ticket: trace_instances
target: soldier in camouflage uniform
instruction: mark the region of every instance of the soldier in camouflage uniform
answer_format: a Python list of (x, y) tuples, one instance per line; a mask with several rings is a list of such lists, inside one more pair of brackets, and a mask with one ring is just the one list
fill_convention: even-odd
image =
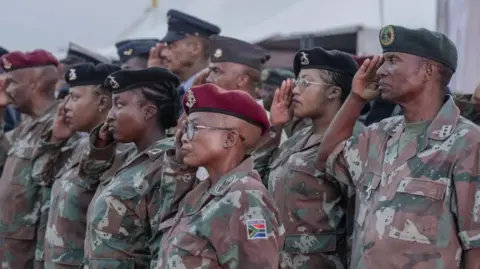
[[(360, 269), (373, 268), (400, 268), (433, 269), (478, 268), (480, 263), (479, 249), (480, 245), (480, 211), (478, 205), (479, 189), (480, 129), (471, 122), (462, 117), (452, 98), (444, 95), (444, 90), (457, 66), (457, 51), (455, 46), (445, 35), (423, 29), (410, 29), (391, 25), (383, 28), (380, 33), (384, 61), (378, 56), (364, 62), (355, 76), (352, 91), (326, 133), (318, 154), (318, 165), (321, 169), (327, 158), (326, 171), (340, 182), (356, 187), (357, 201), (355, 230), (350, 268)], [(352, 133), (353, 125), (363, 105), (380, 94), (383, 99), (402, 105), (405, 115), (385, 119), (368, 127), (362, 134), (353, 136), (344, 142)]]
[[(48, 207), (43, 207), (39, 198), (40, 188), (31, 178), (31, 163), (35, 147), (42, 133), (52, 124), (57, 105), (54, 99), (54, 91), (56, 82), (58, 78), (58, 60), (51, 54), (43, 50), (37, 50), (29, 53), (13, 52), (2, 57), (1, 63), (2, 67), (7, 73), (7, 87), (0, 97), (0, 107), (5, 107), (9, 99), (17, 110), (29, 116), (15, 129), (1, 135), (0, 159), (5, 168), (0, 181), (0, 260), (3, 268), (17, 268), (21, 269), (42, 268), (43, 262), (42, 254), (45, 223), (41, 223), (42, 215), (46, 216)], [(37, 252), (36, 263), (33, 263)]]
[[(281, 219), (286, 228), (285, 243), (280, 253), (279, 268), (310, 269), (308, 268), (342, 269), (346, 267), (348, 255), (346, 225), (347, 216), (353, 216), (353, 212), (347, 213), (347, 204), (353, 197), (349, 197), (348, 189), (334, 181), (328, 179), (315, 168), (316, 155), (324, 134), (333, 118), (350, 92), (353, 77), (357, 69), (357, 65), (350, 55), (337, 51), (327, 51), (322, 48), (315, 48), (307, 50), (300, 50), (294, 57), (294, 71), (297, 78), (295, 85), (292, 79), (286, 80), (276, 93), (271, 109), (271, 124), (281, 127), (292, 120), (293, 114), (299, 119), (309, 118), (313, 124), (297, 132), (270, 154), (266, 163), (256, 165), (265, 167), (263, 179), (279, 208)], [(357, 123), (356, 134), (364, 130), (363, 124)]]
[(138, 153), (129, 158), (116, 172), (108, 182), (104, 182), (93, 198), (87, 213), (87, 226), (85, 244), (85, 268), (95, 269), (156, 268), (156, 256), (159, 251), (160, 241), (164, 231), (159, 228), (159, 224), (175, 214), (180, 200), (192, 188), (195, 181), (194, 170), (190, 172), (170, 162), (166, 155), (168, 150), (175, 147), (174, 139), (165, 138), (165, 129), (176, 125), (178, 109), (178, 93), (176, 89), (179, 83), (178, 77), (163, 68), (148, 68), (137, 70), (122, 70), (109, 75), (104, 86), (113, 93), (113, 106), (108, 115), (106, 122), (92, 132), (90, 148), (87, 152), (82, 169), (87, 170), (85, 174), (97, 173), (101, 172), (101, 166), (107, 167), (115, 158), (116, 142), (135, 143)]
[(104, 122), (111, 105), (111, 93), (101, 87), (109, 74), (118, 71), (120, 67), (111, 65), (86, 63), (70, 67), (65, 76), (65, 81), (69, 84), (70, 92), (65, 101), (59, 108), (52, 128), (45, 133), (37, 147), (36, 151), (44, 153), (35, 158), (33, 165), (32, 176), (42, 187), (42, 199), (46, 202), (51, 201), (48, 217), (45, 245), (45, 268), (77, 268), (82, 264), (84, 255), (84, 244), (86, 225), (86, 215), (88, 206), (94, 194), (99, 182), (98, 180), (84, 180), (78, 175), (80, 158), (83, 151), (88, 145), (89, 139), (85, 136), (71, 144), (69, 139), (76, 136), (78, 132), (89, 132), (95, 127)]
[(177, 161), (193, 167), (205, 167), (210, 176), (199, 184), (186, 196), (170, 230), (163, 238), (158, 268), (165, 269), (213, 268), (254, 269), (277, 268), (278, 260), (278, 251), (283, 243), (284, 229), (278, 219), (278, 210), (263, 184), (257, 172), (253, 170), (253, 160), (247, 156), (248, 149), (253, 147), (262, 134), (269, 130), (269, 122), (263, 108), (245, 92), (237, 90), (226, 91), (212, 84), (205, 84), (190, 89), (184, 97), (184, 108), (188, 116), (177, 150), (182, 155), (177, 157)]

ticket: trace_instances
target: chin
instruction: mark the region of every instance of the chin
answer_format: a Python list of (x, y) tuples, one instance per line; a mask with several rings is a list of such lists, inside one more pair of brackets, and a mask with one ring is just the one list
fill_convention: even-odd
[(188, 156), (184, 156), (183, 159), (184, 164), (185, 164), (190, 167), (200, 167), (202, 166), (198, 161), (196, 158), (191, 158), (193, 157), (186, 155)]

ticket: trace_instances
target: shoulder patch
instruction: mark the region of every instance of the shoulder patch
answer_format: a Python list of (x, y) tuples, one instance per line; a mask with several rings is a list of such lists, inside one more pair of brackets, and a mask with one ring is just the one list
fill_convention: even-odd
[(266, 239), (267, 237), (267, 227), (265, 219), (258, 219), (256, 220), (248, 220), (246, 221), (247, 231), (247, 236), (248, 240), (262, 239)]

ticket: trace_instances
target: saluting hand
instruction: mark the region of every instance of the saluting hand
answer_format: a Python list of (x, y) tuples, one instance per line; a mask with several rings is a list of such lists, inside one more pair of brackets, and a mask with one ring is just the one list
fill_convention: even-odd
[(161, 43), (159, 43), (152, 47), (150, 51), (148, 60), (147, 65), (149, 67), (164, 67), (163, 57), (162, 59), (161, 54), (161, 53), (164, 48), (165, 48), (165, 44)]
[(66, 116), (66, 111), (65, 106), (67, 103), (70, 97), (66, 95), (66, 97), (59, 105), (56, 112), (56, 116), (53, 123), (53, 127), (51, 141), (53, 142), (57, 142), (65, 140), (71, 137), (74, 133), (74, 132), (70, 127), (70, 126), (66, 121), (65, 114)]
[(186, 120), (187, 116), (184, 112), (178, 121), (177, 128), (175, 133), (175, 137), (176, 149), (175, 154), (176, 162), (180, 164), (184, 163), (183, 162), (183, 157), (181, 153), (182, 143), (182, 137), (184, 133), (184, 125), (186, 124)]
[(5, 108), (11, 101), (6, 92), (7, 85), (4, 74), (3, 76), (2, 74), (0, 77), (0, 108)]
[(291, 79), (287, 79), (282, 82), (280, 87), (275, 91), (273, 101), (270, 110), (270, 120), (272, 125), (276, 126), (285, 124), (291, 120), (293, 116), (293, 112), (291, 109), (292, 99), (292, 90), (294, 86), (294, 81)]
[(371, 101), (375, 99), (379, 96), (378, 85), (379, 78), (376, 73), (378, 69), (383, 63), (383, 56), (374, 56), (373, 59), (366, 59), (356, 73), (353, 79), (352, 86), (352, 94), (356, 95), (362, 99), (367, 102)]

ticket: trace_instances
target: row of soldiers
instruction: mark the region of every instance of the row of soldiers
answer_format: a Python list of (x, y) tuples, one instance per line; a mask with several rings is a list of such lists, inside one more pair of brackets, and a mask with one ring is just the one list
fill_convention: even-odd
[[(223, 36), (217, 26), (178, 11), (168, 11), (169, 27), (167, 35), (161, 40), (128, 40), (117, 44), (121, 65), (94, 62), (69, 64), (62, 71), (61, 64), (53, 55), (43, 50), (6, 53), (0, 60), (4, 72), (0, 97), (1, 119), (9, 106), (23, 114), (22, 123), (11, 131), (1, 133), (0, 151), (4, 168), (0, 182), (0, 258), (3, 268), (236, 268), (480, 268), (479, 160), (480, 130), (472, 121), (478, 117), (478, 106), (473, 102), (445, 95), (445, 89), (457, 66), (457, 48), (445, 35), (423, 29), (411, 29), (390, 25), (380, 30), (379, 41), (385, 53), (365, 60), (359, 67), (350, 54), (320, 48), (302, 49), (293, 57), (293, 75), (284, 70), (264, 70), (263, 66), (270, 59), (268, 53), (257, 45)], [(388, 118), (367, 127), (358, 119), (379, 98), (402, 106), (402, 115)], [(61, 99), (55, 101), (55, 91), (69, 87)]]

